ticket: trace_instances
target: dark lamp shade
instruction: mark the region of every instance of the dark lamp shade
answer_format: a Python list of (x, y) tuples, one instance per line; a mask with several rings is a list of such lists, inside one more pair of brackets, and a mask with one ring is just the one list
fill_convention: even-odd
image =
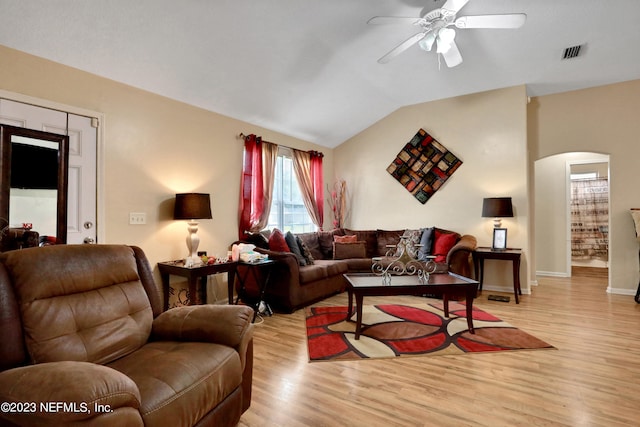
[(181, 194), (176, 194), (174, 212), (174, 219), (179, 220), (204, 219), (212, 219), (212, 214), (210, 202), (210, 195), (201, 193), (183, 193)]
[(506, 217), (514, 217), (513, 212), (512, 201), (511, 197), (500, 197), (498, 198), (484, 198), (483, 202), (482, 217), (491, 217), (495, 218)]

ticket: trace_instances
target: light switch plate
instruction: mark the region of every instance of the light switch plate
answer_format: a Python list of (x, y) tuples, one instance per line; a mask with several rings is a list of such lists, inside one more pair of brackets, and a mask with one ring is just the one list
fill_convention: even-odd
[(129, 215), (129, 224), (132, 225), (142, 225), (146, 224), (146, 213), (142, 212), (130, 212)]

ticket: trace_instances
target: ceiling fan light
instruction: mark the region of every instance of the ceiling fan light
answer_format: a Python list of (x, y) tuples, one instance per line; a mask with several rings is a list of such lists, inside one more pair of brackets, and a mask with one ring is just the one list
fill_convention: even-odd
[(436, 39), (436, 35), (432, 32), (430, 32), (418, 43), (420, 48), (421, 48), (426, 51), (431, 51), (433, 45)]
[(453, 42), (456, 34), (454, 29), (448, 28), (443, 28), (438, 32), (437, 41), (437, 53), (446, 53), (450, 49)]

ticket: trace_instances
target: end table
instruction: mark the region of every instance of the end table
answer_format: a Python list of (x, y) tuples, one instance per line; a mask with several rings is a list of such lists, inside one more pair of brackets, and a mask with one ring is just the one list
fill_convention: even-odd
[[(253, 319), (254, 323), (259, 312), (263, 312), (270, 317), (273, 313), (271, 308), (265, 300), (265, 293), (268, 286), (272, 268), (277, 262), (270, 259), (266, 259), (254, 262), (246, 262), (238, 261), (238, 267), (235, 271), (235, 277), (237, 277), (239, 285), (238, 290), (238, 295), (236, 299), (236, 305), (246, 288), (246, 281), (250, 275), (257, 285), (259, 294), (259, 301), (253, 306), (254, 310), (254, 315)], [(233, 288), (234, 284), (232, 280), (229, 280), (229, 295), (233, 295)]]
[(512, 261), (513, 267), (513, 284), (515, 300), (516, 304), (519, 304), (519, 295), (522, 295), (520, 281), (520, 271), (521, 249), (517, 248), (510, 248), (503, 250), (494, 250), (488, 247), (478, 247), (472, 254), (476, 278), (478, 279), (479, 285), (479, 290), (482, 290), (484, 271), (484, 260), (487, 259)]
[[(158, 268), (161, 276), (164, 293), (164, 310), (168, 310), (170, 283), (170, 275), (174, 275), (186, 277), (188, 281), (189, 291), (189, 305), (193, 305), (206, 303), (206, 297), (207, 279), (209, 275), (227, 272), (230, 277), (235, 274), (237, 263), (231, 261), (224, 263), (219, 263), (189, 267), (185, 267), (183, 260), (177, 260), (158, 263)], [(233, 296), (231, 293), (228, 298), (230, 304), (233, 304)], [(200, 289), (201, 293), (198, 293), (197, 284), (199, 278), (200, 280)]]

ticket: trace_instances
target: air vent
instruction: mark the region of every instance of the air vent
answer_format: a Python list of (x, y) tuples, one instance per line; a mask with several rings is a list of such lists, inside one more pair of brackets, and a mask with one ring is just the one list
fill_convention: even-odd
[(569, 47), (565, 49), (563, 55), (562, 59), (564, 60), (566, 59), (570, 59), (578, 57), (583, 47), (583, 45), (577, 45), (575, 46)]

